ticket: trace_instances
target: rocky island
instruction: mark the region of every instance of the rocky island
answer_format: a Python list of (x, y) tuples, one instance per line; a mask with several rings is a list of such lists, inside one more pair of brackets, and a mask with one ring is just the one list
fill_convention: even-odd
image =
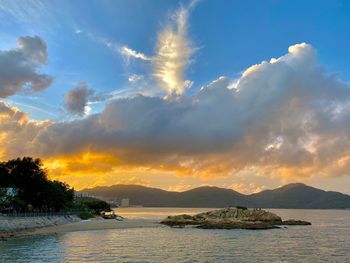
[(239, 207), (235, 208), (228, 208), (206, 212), (197, 214), (192, 216), (184, 214), (184, 215), (169, 216), (160, 223), (166, 225), (173, 227), (181, 227), (190, 226), (205, 229), (245, 229), (258, 230), (279, 228), (280, 225), (311, 225), (310, 222), (292, 219), (284, 221), (277, 215), (271, 212), (259, 209), (248, 209), (244, 207)]

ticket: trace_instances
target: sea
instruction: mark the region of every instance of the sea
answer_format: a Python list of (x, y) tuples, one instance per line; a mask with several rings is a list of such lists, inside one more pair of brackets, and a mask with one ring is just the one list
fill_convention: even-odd
[[(266, 209), (279, 215), (284, 219), (297, 219), (311, 221), (313, 226), (290, 226), (286, 228), (267, 230), (208, 230), (189, 228), (155, 227), (124, 229), (85, 231), (12, 239), (5, 241), (0, 241), (0, 262), (95, 262), (216, 262), (350, 262), (350, 210), (305, 210), (283, 209)], [(183, 208), (125, 208), (116, 210), (117, 213), (131, 220), (159, 220), (169, 215), (180, 214), (193, 214), (213, 209)]]

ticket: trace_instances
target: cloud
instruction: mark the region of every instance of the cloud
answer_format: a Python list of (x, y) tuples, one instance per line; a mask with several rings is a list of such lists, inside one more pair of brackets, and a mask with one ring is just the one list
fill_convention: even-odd
[(39, 92), (47, 88), (52, 82), (52, 77), (38, 72), (39, 68), (47, 63), (47, 47), (45, 42), (38, 36), (29, 36), (25, 37), (19, 37), (17, 41), (18, 47), (10, 50), (0, 51), (0, 98), (6, 98), (22, 91), (28, 92)]
[(153, 60), (154, 71), (153, 75), (160, 81), (162, 87), (166, 90), (167, 94), (173, 94), (180, 95), (184, 93), (186, 89), (190, 87), (191, 82), (184, 80), (184, 73), (187, 67), (191, 62), (191, 57), (195, 50), (187, 35), (188, 15), (194, 5), (193, 1), (188, 8), (181, 7), (173, 16), (171, 21), (158, 36), (156, 55)]
[(68, 92), (65, 96), (65, 107), (68, 111), (69, 112), (74, 115), (84, 115), (88, 110), (89, 109), (87, 105), (89, 97), (94, 94), (94, 90), (88, 88), (86, 83), (85, 82), (81, 82), (77, 84), (75, 88)]
[(136, 74), (132, 74), (128, 76), (128, 81), (134, 83), (132, 82), (137, 82), (145, 79), (144, 78), (144, 77), (145, 76)]
[(119, 52), (128, 59), (131, 57), (138, 59), (144, 60), (148, 61), (152, 59), (151, 58), (142, 53), (136, 51), (126, 46), (122, 46), (121, 48), (120, 46)]
[[(127, 45), (123, 45), (106, 38), (79, 29), (74, 31), (78, 34), (84, 33), (92, 40), (102, 44), (110, 50), (119, 54), (124, 58), (128, 65), (131, 59), (135, 59), (150, 62), (152, 74), (146, 78), (158, 81), (158, 85), (153, 85), (154, 87), (147, 93), (144, 88), (141, 94), (147, 94), (151, 93), (157, 96), (161, 92), (166, 94), (168, 98), (174, 95), (176, 96), (184, 94), (186, 90), (193, 85), (193, 81), (185, 79), (185, 71), (192, 62), (192, 56), (197, 49), (191, 41), (187, 33), (188, 25), (188, 17), (198, 1), (192, 1), (186, 6), (182, 6), (178, 9), (171, 16), (168, 23), (162, 28), (157, 37), (157, 41), (155, 49), (155, 54), (151, 55), (147, 55), (131, 48)], [(132, 83), (135, 79), (132, 78), (128, 80)]]
[[(76, 171), (86, 171), (93, 166), (106, 174), (130, 171), (146, 173), (150, 171), (170, 172), (179, 175), (189, 175), (202, 178), (225, 177), (250, 169), (255, 171), (255, 176), (264, 176), (288, 180), (292, 179), (307, 180), (316, 177), (332, 176), (336, 177), (349, 176), (350, 158), (350, 87), (321, 67), (317, 61), (317, 52), (310, 44), (301, 43), (290, 47), (287, 54), (276, 59), (264, 61), (245, 70), (233, 89), (231, 79), (222, 76), (190, 96), (182, 96), (175, 100), (169, 100), (158, 97), (137, 96), (112, 100), (108, 103), (103, 111), (72, 122), (51, 123), (41, 126), (37, 124), (35, 130), (26, 119), (19, 124), (19, 117), (15, 117), (15, 128), (11, 138), (11, 144), (5, 144), (3, 150), (7, 157), (26, 154), (43, 157), (48, 160), (62, 160), (60, 169), (67, 174)], [(71, 157), (80, 158), (87, 153), (91, 156), (73, 167), (66, 164)], [(26, 129), (31, 129), (25, 142), (19, 134), (27, 133)], [(10, 115), (19, 116), (24, 113), (11, 113)], [(21, 145), (20, 149), (12, 145)], [(98, 159), (98, 166), (93, 164)], [(100, 156), (96, 159), (92, 156)]]
[(31, 151), (32, 143), (39, 134), (45, 130), (45, 128), (53, 124), (52, 122), (48, 121), (35, 121), (29, 120), (28, 115), (25, 113), (21, 112), (18, 108), (12, 107), (7, 104), (3, 102), (0, 102), (0, 143), (1, 141), (0, 158), (3, 159), (8, 158), (8, 156), (20, 156), (22, 155), (21, 151), (26, 152)]
[(182, 95), (186, 90), (192, 86), (193, 81), (184, 79), (184, 74), (186, 69), (191, 62), (191, 57), (196, 49), (189, 39), (187, 32), (189, 14), (194, 7), (197, 1), (193, 1), (186, 7), (182, 6), (172, 15), (168, 24), (162, 29), (157, 38), (156, 51), (153, 56), (148, 56), (142, 53), (132, 49), (125, 45), (121, 46), (104, 39), (99, 40), (109, 48), (120, 53), (129, 62), (130, 58), (133, 58), (145, 61), (150, 61), (152, 65), (152, 76), (158, 81), (160, 89), (168, 95)]
[(122, 45), (111, 40), (107, 38), (99, 36), (95, 34), (78, 29), (76, 29), (75, 32), (76, 34), (80, 34), (84, 33), (86, 36), (95, 41), (102, 44), (106, 47), (112, 51), (117, 53), (121, 55), (125, 58), (127, 62), (129, 62), (131, 58), (139, 59), (141, 60), (148, 61), (152, 60), (152, 57), (150, 57), (142, 53), (132, 49), (126, 45)]

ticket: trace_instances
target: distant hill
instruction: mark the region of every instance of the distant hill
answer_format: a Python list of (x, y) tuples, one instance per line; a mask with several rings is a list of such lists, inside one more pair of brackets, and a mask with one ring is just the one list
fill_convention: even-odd
[(350, 208), (350, 196), (336, 192), (322, 190), (299, 183), (289, 184), (273, 190), (266, 190), (256, 194), (246, 195), (237, 192), (233, 190), (215, 187), (201, 187), (182, 192), (167, 191), (155, 188), (151, 188), (137, 185), (117, 185), (106, 187), (99, 187), (83, 190), (82, 192), (108, 199), (116, 199), (120, 201), (123, 198), (129, 198), (132, 205), (138, 205), (152, 207), (224, 207), (242, 205), (242, 206), (268, 208), (291, 208), (336, 209)]
[(289, 184), (279, 188), (272, 190), (266, 190), (259, 193), (254, 194), (250, 195), (251, 200), (253, 200), (256, 205), (260, 207), (279, 208), (302, 208), (325, 209), (346, 208), (350, 208), (350, 196), (337, 192), (330, 191), (326, 191), (322, 190), (299, 183), (295, 183), (293, 184)]
[(115, 198), (120, 201), (123, 198), (129, 198), (132, 205), (153, 206), (159, 207), (170, 206), (175, 206), (174, 201), (178, 193), (155, 188), (151, 188), (137, 185), (113, 185), (115, 186), (103, 187), (98, 187), (90, 189), (83, 190), (82, 192), (88, 193), (89, 195), (106, 198), (107, 199), (113, 199)]
[(178, 192), (174, 201), (173, 206), (180, 207), (223, 207), (240, 205), (249, 206), (254, 205), (248, 200), (246, 195), (241, 194), (231, 189), (227, 189), (215, 187), (200, 187), (194, 189), (182, 192)]

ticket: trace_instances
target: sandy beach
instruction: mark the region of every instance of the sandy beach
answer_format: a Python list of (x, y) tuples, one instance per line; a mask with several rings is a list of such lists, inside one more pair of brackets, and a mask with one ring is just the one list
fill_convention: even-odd
[(100, 219), (102, 218), (96, 218), (88, 220), (83, 220), (79, 222), (65, 224), (63, 225), (49, 227), (45, 228), (36, 229), (31, 233), (36, 234), (41, 234), (60, 233), (78, 231), (103, 230), (106, 229), (125, 229), (130, 228), (153, 227), (164, 227), (157, 221), (152, 220), (136, 219), (127, 219), (123, 221)]
[(23, 231), (4, 233), (1, 236), (3, 239), (16, 237), (14, 238), (22, 237), (39, 235), (43, 235), (63, 233), (69, 232), (80, 231), (107, 230), (105, 229), (120, 229), (154, 227), (165, 227), (158, 223), (160, 222), (156, 220), (144, 219), (126, 219), (122, 221), (104, 219), (97, 217), (92, 219), (86, 220), (82, 220), (78, 222), (74, 222), (65, 224), (46, 227), (32, 229)]

